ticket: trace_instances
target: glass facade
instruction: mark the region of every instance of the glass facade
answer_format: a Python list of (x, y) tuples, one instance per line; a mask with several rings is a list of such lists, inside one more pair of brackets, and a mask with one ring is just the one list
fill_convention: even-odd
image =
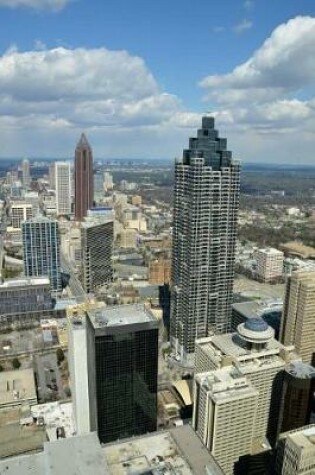
[(118, 439), (142, 434), (156, 430), (157, 410), (157, 386), (158, 328), (138, 331), (132, 331), (124, 333), (119, 332), (111, 335), (96, 336), (95, 343), (96, 377), (96, 386), (98, 429), (98, 434), (101, 442), (105, 443)]

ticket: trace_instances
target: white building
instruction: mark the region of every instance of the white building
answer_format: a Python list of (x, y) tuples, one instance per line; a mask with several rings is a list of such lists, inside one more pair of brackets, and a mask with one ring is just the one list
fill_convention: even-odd
[(277, 453), (276, 468), (277, 468), (276, 475), (313, 475), (315, 472), (315, 424), (282, 434)]
[(264, 282), (271, 282), (276, 280), (282, 277), (283, 273), (283, 264), (284, 256), (283, 252), (273, 248), (268, 248), (264, 249), (259, 249), (255, 252), (254, 257), (257, 263), (257, 275), (258, 279)]
[(13, 202), (11, 206), (11, 225), (13, 229), (21, 229), (22, 225), (22, 221), (23, 222), (32, 218), (33, 216), (33, 208), (32, 204), (28, 203), (18, 202)]
[(71, 174), (70, 163), (64, 162), (55, 162), (55, 179), (56, 201), (56, 205), (57, 215), (71, 215)]

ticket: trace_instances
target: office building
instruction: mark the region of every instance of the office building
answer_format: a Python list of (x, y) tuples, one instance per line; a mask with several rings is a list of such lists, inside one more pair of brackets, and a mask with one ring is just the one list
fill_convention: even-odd
[(259, 393), (247, 379), (235, 369), (225, 368), (208, 373), (198, 374), (195, 379), (193, 427), (207, 448), (215, 458), (226, 475), (233, 475), (234, 467), (240, 457), (251, 453), (254, 429)]
[(24, 272), (27, 277), (42, 276), (48, 276), (50, 280), (52, 290), (57, 291), (61, 290), (61, 279), (60, 256), (60, 239), (58, 231), (58, 222), (44, 217), (38, 217), (22, 223), (23, 248), (24, 256)]
[(257, 269), (256, 271), (257, 279), (263, 282), (276, 282), (283, 277), (283, 264), (284, 256), (283, 252), (273, 248), (268, 248), (266, 249), (259, 249), (254, 253), (254, 257), (257, 263)]
[(202, 117), (202, 128), (198, 130), (197, 137), (189, 140), (189, 149), (183, 151), (183, 158), (175, 163), (174, 210), (172, 256), (172, 279), (171, 336), (171, 343), (174, 351), (181, 360), (193, 361), (196, 338), (206, 337), (213, 332), (222, 333), (229, 331), (231, 326), (231, 311), (238, 212), (239, 206), (240, 164), (233, 160), (231, 152), (227, 151), (227, 140), (219, 137), (218, 132), (214, 127), (214, 119), (210, 117)]
[(280, 336), (280, 341), (285, 345), (294, 345), (297, 351), (305, 363), (313, 364), (315, 348), (315, 272), (293, 272), (287, 281), (284, 309), (281, 325)]
[(277, 449), (277, 453), (275, 469), (277, 475), (313, 475), (315, 472), (315, 424), (310, 424), (312, 425), (302, 427), (299, 429), (282, 434)]
[(56, 185), (55, 178), (55, 162), (49, 164), (49, 185), (52, 190), (55, 190), (55, 183)]
[(236, 331), (239, 324), (244, 323), (249, 319), (253, 318), (262, 317), (275, 331), (275, 337), (278, 341), (279, 336), (281, 320), (283, 308), (283, 301), (279, 299), (271, 300), (270, 299), (262, 300), (251, 300), (243, 302), (234, 303), (232, 306), (232, 331)]
[(149, 267), (149, 283), (155, 285), (161, 285), (168, 284), (170, 281), (170, 277), (171, 263), (169, 259), (165, 259), (163, 258), (161, 259), (157, 259), (150, 262)]
[(104, 175), (104, 187), (105, 191), (110, 191), (112, 190), (114, 186), (113, 181), (113, 176), (109, 172), (105, 172)]
[(45, 277), (33, 277), (31, 278), (19, 278), (9, 279), (2, 283), (0, 283), (0, 311), (1, 315), (5, 314), (29, 312), (34, 311), (48, 310), (52, 309), (53, 305), (50, 293), (51, 291), (49, 278)]
[(56, 207), (57, 215), (71, 215), (71, 174), (70, 163), (64, 162), (55, 162), (55, 185), (54, 189), (56, 190)]
[(238, 326), (238, 332), (222, 335), (218, 335), (198, 340), (196, 344), (196, 361), (195, 374), (207, 372), (230, 367), (237, 370), (240, 374), (246, 378), (259, 393), (253, 435), (253, 447), (263, 449), (266, 439), (273, 444), (276, 436), (279, 412), (279, 396), (281, 392), (284, 369), (290, 363), (299, 359), (292, 346), (287, 348), (274, 339), (274, 330), (261, 318), (253, 318)]
[(87, 293), (92, 292), (101, 286), (111, 282), (113, 277), (112, 256), (113, 251), (114, 229), (114, 223), (112, 218), (106, 212), (104, 214), (88, 216), (81, 224), (81, 241), (82, 263), (83, 277), (82, 281), (84, 289)]
[(37, 191), (29, 191), (24, 194), (24, 199), (25, 203), (31, 204), (33, 208), (33, 217), (36, 217), (39, 212), (39, 195)]
[(278, 434), (300, 428), (310, 423), (312, 418), (315, 414), (315, 368), (303, 362), (295, 361), (286, 367), (284, 373), (284, 377), (279, 410), (279, 419)]
[(75, 151), (75, 217), (77, 221), (81, 221), (86, 216), (89, 209), (93, 207), (94, 192), (93, 169), (93, 159), (91, 147), (84, 133), (82, 134)]
[[(104, 443), (156, 430), (157, 416), (157, 379), (158, 357), (158, 322), (148, 309), (140, 305), (122, 305), (115, 307), (105, 307), (100, 309), (87, 311), (87, 317), (80, 320), (76, 317), (70, 321), (70, 332), (74, 332), (71, 338), (70, 356), (71, 381), (74, 373), (75, 383), (71, 385), (74, 407), (77, 433), (80, 433), (80, 426), (84, 430), (97, 431), (100, 441)], [(77, 340), (81, 350), (75, 351), (71, 346), (75, 346)], [(82, 343), (86, 331), (86, 343)], [(77, 339), (76, 332), (80, 334)]]
[(11, 207), (11, 225), (13, 229), (21, 229), (22, 227), (22, 222), (23, 222), (32, 218), (33, 216), (33, 208), (32, 204), (23, 202), (12, 202)]
[(30, 165), (29, 160), (25, 159), (22, 162), (21, 168), (22, 170), (22, 182), (24, 186), (28, 186), (29, 185), (31, 180), (30, 173)]

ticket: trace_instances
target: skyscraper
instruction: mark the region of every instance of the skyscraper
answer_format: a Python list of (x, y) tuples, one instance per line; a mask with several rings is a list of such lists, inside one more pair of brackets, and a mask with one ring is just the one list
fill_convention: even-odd
[(27, 185), (26, 186), (30, 184), (30, 165), (29, 160), (25, 159), (22, 162), (22, 167), (21, 165), (22, 171), (22, 177), (23, 185)]
[(103, 214), (101, 207), (98, 213), (94, 213), (83, 221), (81, 227), (81, 245), (82, 255), (83, 277), (83, 286), (86, 292), (92, 292), (98, 287), (112, 281), (113, 275), (112, 258), (114, 234), (114, 224), (112, 215), (109, 216), (105, 209)]
[(174, 214), (173, 223), (172, 276), (171, 343), (177, 355), (183, 360), (191, 360), (194, 352), (196, 338), (205, 337), (213, 332), (222, 333), (229, 331), (231, 324), (231, 308), (234, 272), (234, 263), (239, 203), (240, 171), (239, 162), (232, 160), (232, 154), (227, 149), (227, 140), (219, 137), (218, 131), (214, 129), (214, 119), (210, 117), (202, 117), (202, 128), (198, 130), (197, 138), (190, 138), (189, 149), (184, 150), (182, 159), (175, 164)]
[(55, 162), (55, 180), (56, 200), (56, 209), (58, 215), (71, 215), (71, 175), (70, 164), (66, 162)]
[(93, 206), (94, 191), (93, 168), (93, 161), (92, 150), (85, 134), (82, 134), (75, 151), (75, 216), (76, 220), (80, 221), (87, 215), (87, 211)]
[(58, 222), (44, 217), (38, 217), (22, 223), (23, 248), (24, 256), (24, 269), (25, 275), (29, 277), (38, 276), (49, 276), (52, 290), (58, 291), (61, 290), (61, 280), (60, 257), (59, 250), (60, 244), (60, 240), (58, 232)]
[(314, 364), (315, 342), (315, 271), (311, 272), (293, 272), (287, 282), (286, 292), (283, 315), (281, 323), (280, 336), (280, 341), (286, 345), (294, 345), (297, 351), (305, 363)]
[(71, 383), (77, 432), (97, 431), (100, 441), (104, 443), (156, 430), (157, 418), (157, 381), (158, 359), (158, 322), (148, 309), (140, 305), (123, 305), (115, 307), (107, 307), (87, 311), (87, 317), (80, 320), (75, 318), (71, 321), (70, 354)]

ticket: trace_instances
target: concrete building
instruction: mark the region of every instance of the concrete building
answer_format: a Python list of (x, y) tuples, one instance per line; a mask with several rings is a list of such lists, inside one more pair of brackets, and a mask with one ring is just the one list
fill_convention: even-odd
[(56, 207), (57, 215), (71, 215), (71, 174), (70, 163), (66, 162), (55, 162), (55, 174), (54, 172), (55, 179), (56, 201)]
[(229, 331), (231, 324), (231, 310), (239, 198), (240, 164), (232, 159), (232, 154), (227, 149), (226, 139), (219, 138), (218, 131), (214, 129), (214, 119), (210, 117), (202, 117), (202, 128), (198, 130), (197, 138), (190, 138), (188, 150), (184, 150), (182, 159), (177, 161), (175, 165), (174, 212), (173, 225), (172, 266), (172, 277), (171, 338), (171, 344), (176, 357), (184, 361), (193, 361), (193, 357), (196, 339), (208, 336), (211, 332), (222, 333)]
[(1, 410), (27, 404), (32, 405), (37, 403), (37, 398), (34, 374), (32, 369), (21, 369), (17, 370), (0, 372), (0, 408)]
[(27, 277), (42, 276), (48, 276), (50, 280), (52, 290), (57, 291), (61, 290), (60, 245), (60, 239), (58, 231), (58, 222), (44, 217), (37, 217), (25, 222), (22, 224), (24, 273)]
[(277, 475), (313, 475), (315, 472), (315, 424), (312, 424), (293, 431), (282, 434), (281, 439), (278, 445), (276, 464), (276, 471)]
[(28, 203), (20, 202), (13, 202), (11, 205), (11, 226), (13, 229), (17, 229), (21, 230), (22, 226), (22, 222), (23, 222), (32, 218), (33, 216), (33, 208), (32, 204)]
[(108, 191), (112, 190), (114, 186), (113, 181), (113, 176), (109, 172), (105, 172), (104, 175), (104, 190), (107, 191)]
[(86, 137), (83, 133), (75, 149), (75, 219), (80, 222), (87, 215), (87, 211), (93, 207), (94, 192), (93, 169), (93, 156), (91, 147)]
[(265, 300), (252, 300), (243, 302), (239, 302), (232, 305), (232, 331), (236, 331), (239, 324), (244, 323), (249, 319), (254, 318), (260, 317), (264, 319), (275, 331), (275, 338), (279, 339), (281, 320), (283, 308), (283, 301), (279, 299), (271, 300), (270, 298)]
[(39, 196), (37, 191), (29, 191), (24, 194), (24, 199), (25, 203), (31, 204), (33, 209), (33, 217), (35, 217), (38, 215), (39, 211)]
[(287, 282), (284, 309), (280, 333), (280, 341), (285, 345), (294, 345), (297, 351), (305, 363), (313, 364), (315, 348), (315, 272), (295, 272), (288, 278)]
[(245, 376), (235, 369), (229, 367), (207, 373), (199, 374), (195, 377), (195, 383), (193, 427), (207, 448), (215, 458), (226, 475), (233, 475), (234, 467), (240, 457), (251, 453), (259, 393), (248, 380)]
[(53, 303), (51, 297), (51, 291), (49, 277), (33, 277), (31, 278), (21, 278), (9, 279), (0, 284), (0, 314), (22, 313), (25, 312), (45, 310), (49, 310), (53, 308)]
[(171, 261), (168, 259), (157, 259), (155, 260), (150, 262), (149, 267), (149, 282), (150, 284), (161, 285), (168, 284), (170, 281), (171, 265)]
[[(89, 431), (97, 430), (100, 441), (104, 443), (116, 440), (120, 438), (142, 434), (156, 430), (157, 416), (157, 376), (158, 354), (158, 323), (149, 310), (139, 305), (124, 305), (126, 306), (106, 307), (94, 311), (88, 310), (86, 319), (81, 320), (75, 319), (70, 320), (70, 332), (79, 333), (79, 338), (74, 333), (70, 341), (80, 344), (80, 350), (69, 347), (71, 362), (70, 367), (74, 376), (74, 383), (72, 387), (76, 423), (78, 433), (82, 427), (84, 432), (89, 424)], [(84, 339), (83, 328), (86, 332), (86, 344), (81, 344)], [(80, 373), (80, 385), (77, 377)]]
[(55, 164), (54, 162), (49, 164), (49, 184), (51, 189), (54, 190), (55, 190), (55, 183), (56, 185), (55, 176)]
[(22, 170), (22, 181), (24, 186), (28, 186), (29, 185), (31, 180), (30, 173), (30, 164), (28, 159), (24, 159), (22, 162), (21, 168)]
[(283, 252), (273, 248), (266, 249), (259, 249), (254, 253), (254, 257), (257, 263), (257, 269), (256, 271), (258, 279), (263, 282), (274, 282), (282, 278), (283, 274), (283, 264), (284, 256)]
[(95, 291), (100, 286), (110, 283), (113, 278), (113, 271), (112, 260), (114, 233), (114, 226), (113, 219), (105, 215), (87, 217), (81, 224), (81, 250), (82, 254), (83, 288), (87, 293)]
[(198, 340), (196, 344), (196, 359), (195, 374), (207, 372), (230, 367), (237, 370), (241, 375), (245, 377), (259, 393), (253, 435), (253, 450), (263, 451), (267, 439), (274, 444), (277, 430), (279, 411), (279, 394), (281, 394), (282, 382), (284, 369), (289, 363), (298, 359), (293, 347), (285, 347), (274, 339), (274, 330), (261, 318), (247, 320), (244, 324), (240, 324), (237, 332), (224, 335), (215, 335), (211, 337)]

